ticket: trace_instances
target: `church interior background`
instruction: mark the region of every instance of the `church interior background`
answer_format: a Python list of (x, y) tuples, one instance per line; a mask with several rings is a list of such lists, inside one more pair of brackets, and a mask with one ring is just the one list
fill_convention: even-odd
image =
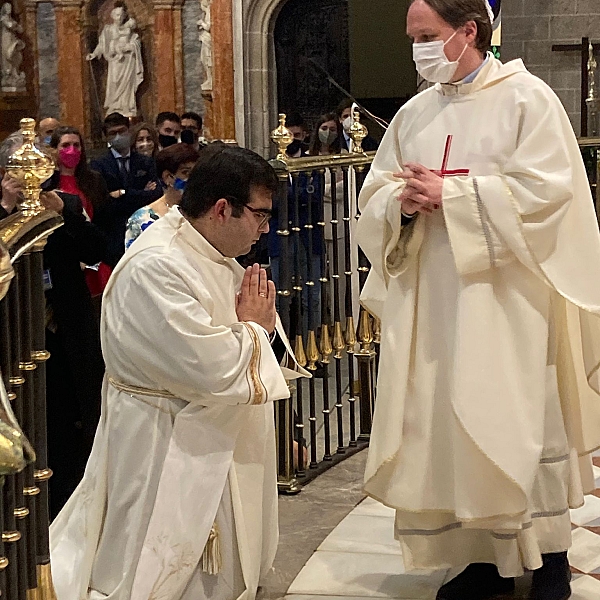
[[(401, 105), (416, 93), (418, 82), (411, 55), (411, 45), (404, 33), (408, 0), (124, 0), (131, 23), (123, 35), (139, 42), (134, 113), (131, 120), (152, 122), (160, 111), (196, 111), (204, 117), (204, 136), (238, 143), (271, 158), (278, 150), (269, 140), (279, 113), (300, 112), (311, 126), (320, 114), (333, 110), (344, 97), (338, 86), (346, 89), (374, 114), (389, 121)], [(391, 538), (393, 514), (372, 501), (360, 502), (365, 452), (358, 452), (314, 480), (299, 496), (281, 496), (281, 544), (275, 568), (263, 590), (262, 598), (298, 600), (340, 598), (432, 598), (446, 574), (407, 576), (402, 572), (396, 541)], [(12, 0), (1, 3), (3, 77), (0, 92), (0, 140), (19, 128), (19, 119), (52, 117), (81, 129), (92, 148), (103, 148), (101, 125), (109, 75), (109, 63), (101, 56), (88, 60), (101, 41), (102, 30), (110, 23), (115, 0)], [(503, 61), (522, 58), (528, 69), (548, 83), (560, 97), (578, 136), (598, 134), (598, 99), (590, 94), (599, 76), (591, 58), (600, 54), (600, 0), (503, 0), (501, 9), (502, 43), (497, 49)], [(600, 598), (600, 493), (598, 489), (582, 509), (573, 512), (574, 546), (572, 557), (574, 600)], [(9, 43), (13, 54), (13, 77), (6, 77), (4, 72)], [(373, 137), (380, 138), (384, 131), (373, 120), (363, 119)], [(589, 155), (590, 179), (594, 185), (597, 155)], [(600, 455), (594, 459), (596, 482), (600, 489)], [(316, 527), (307, 526), (307, 512), (318, 516)], [(592, 42), (592, 56), (582, 44), (583, 37)]]

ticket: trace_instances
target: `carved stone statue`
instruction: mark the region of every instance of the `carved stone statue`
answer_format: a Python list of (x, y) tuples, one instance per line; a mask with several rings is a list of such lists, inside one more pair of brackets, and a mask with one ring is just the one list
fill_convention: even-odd
[(125, 116), (130, 117), (137, 115), (136, 93), (137, 89), (144, 79), (144, 71), (141, 52), (141, 41), (139, 36), (134, 30), (136, 26), (136, 21), (130, 17), (124, 3), (116, 2), (111, 14), (112, 22), (104, 26), (101, 32), (98, 44), (93, 52), (87, 56), (87, 60), (103, 57), (108, 63), (108, 72), (104, 108), (107, 114), (117, 112)]
[(1, 59), (1, 87), (3, 92), (16, 92), (25, 91), (26, 87), (26, 82), (25, 73), (20, 71), (25, 43), (17, 36), (23, 32), (23, 27), (12, 18), (12, 8), (10, 3), (5, 2), (0, 9), (1, 39), (1, 48), (2, 52)]
[(199, 32), (199, 39), (201, 43), (200, 60), (204, 70), (204, 80), (201, 85), (202, 91), (209, 91), (213, 89), (213, 50), (211, 28), (211, 6), (212, 0), (200, 0), (200, 6), (203, 14), (202, 18), (197, 21)]

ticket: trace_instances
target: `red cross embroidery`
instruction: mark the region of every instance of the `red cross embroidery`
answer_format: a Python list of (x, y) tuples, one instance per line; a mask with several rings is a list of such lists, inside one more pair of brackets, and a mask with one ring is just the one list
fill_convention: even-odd
[(469, 169), (463, 169), (449, 170), (447, 169), (453, 136), (448, 134), (446, 141), (445, 150), (441, 170), (437, 170), (431, 171), (442, 178), (456, 176), (465, 176), (469, 175)]

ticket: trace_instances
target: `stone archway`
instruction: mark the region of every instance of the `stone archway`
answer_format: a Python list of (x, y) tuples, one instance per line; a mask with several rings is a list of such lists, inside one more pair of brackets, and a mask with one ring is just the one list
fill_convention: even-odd
[(277, 125), (276, 76), (273, 30), (278, 13), (287, 0), (244, 0), (242, 14), (242, 56), (236, 58), (243, 63), (243, 77), (237, 79), (236, 91), (237, 129), (243, 127), (244, 135), (243, 144), (264, 156), (270, 155), (271, 145), (268, 133)]

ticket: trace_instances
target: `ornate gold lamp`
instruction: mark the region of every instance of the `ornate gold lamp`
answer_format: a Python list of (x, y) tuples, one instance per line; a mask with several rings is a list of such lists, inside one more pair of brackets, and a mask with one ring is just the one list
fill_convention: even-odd
[(352, 152), (358, 154), (363, 153), (362, 144), (363, 140), (367, 137), (368, 131), (365, 125), (360, 122), (360, 114), (358, 110), (355, 110), (353, 114), (353, 122), (348, 133), (353, 142), (353, 148)]
[(279, 126), (271, 132), (271, 140), (275, 143), (278, 148), (278, 152), (276, 160), (284, 162), (288, 160), (286, 153), (287, 146), (293, 142), (294, 138), (293, 134), (286, 126), (286, 114), (282, 113), (279, 116)]
[(6, 171), (14, 178), (22, 183), (24, 200), (19, 206), (25, 215), (32, 215), (37, 214), (45, 210), (39, 199), (42, 183), (53, 175), (55, 168), (54, 160), (48, 155), (35, 146), (35, 120), (28, 118), (20, 120), (21, 131), (24, 139), (23, 145), (10, 157), (6, 166)]

